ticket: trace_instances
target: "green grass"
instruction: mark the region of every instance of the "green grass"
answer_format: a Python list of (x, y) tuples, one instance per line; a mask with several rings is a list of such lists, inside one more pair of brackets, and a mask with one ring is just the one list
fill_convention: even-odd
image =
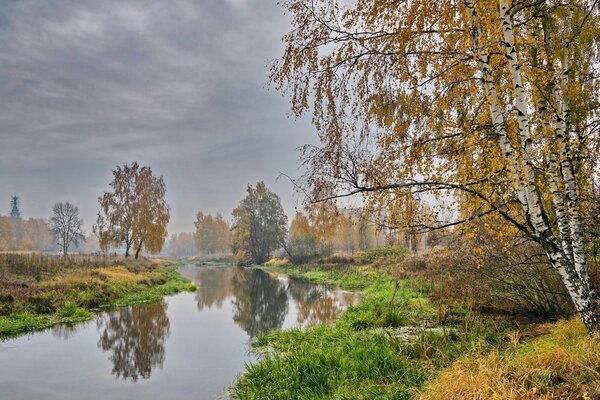
[[(93, 317), (93, 311), (98, 309), (112, 307), (121, 307), (139, 303), (151, 303), (158, 302), (163, 296), (175, 294), (184, 291), (194, 291), (196, 287), (178, 273), (175, 266), (159, 266), (157, 271), (153, 272), (153, 279), (132, 280), (117, 276), (111, 278), (103, 284), (99, 284), (64, 286), (64, 290), (53, 290), (49, 293), (44, 292), (44, 299), (51, 298), (54, 304), (61, 304), (51, 313), (38, 313), (27, 311), (14, 312), (0, 317), (0, 337), (10, 336), (45, 329), (57, 324), (82, 322)], [(112, 270), (106, 270), (109, 277)]]
[(305, 330), (295, 329), (261, 335), (254, 345), (257, 352), (264, 355), (259, 362), (247, 366), (246, 371), (231, 389), (232, 396), (242, 399), (409, 399), (440, 369), (448, 366), (463, 354), (471, 352), (481, 353), (500, 344), (499, 332), (494, 325), (476, 318), (461, 310), (454, 311), (463, 313), (462, 321), (471, 319), (471, 323), (460, 326), (446, 326), (436, 329), (430, 329), (437, 324), (438, 310), (412, 282), (403, 282), (398, 286), (387, 276), (362, 267), (270, 267), (268, 271), (303, 277), (315, 282), (332, 284), (347, 289), (359, 289), (364, 297), (359, 305), (349, 307), (335, 323), (314, 326)]
[(145, 287), (141, 290), (125, 290), (122, 295), (112, 302), (106, 305), (112, 307), (121, 307), (141, 303), (154, 303), (159, 302), (162, 297), (185, 291), (195, 291), (196, 287), (187, 279), (181, 276), (177, 271), (175, 267), (165, 267), (162, 273), (165, 282), (158, 285)]
[(28, 312), (11, 314), (7, 316), (0, 317), (0, 337), (7, 337), (45, 329), (58, 324), (69, 324), (81, 322), (88, 320), (94, 315), (91, 311), (78, 307), (71, 309), (62, 309), (51, 315), (43, 315), (33, 314)]
[(333, 285), (342, 289), (348, 290), (359, 291), (375, 285), (379, 283), (389, 282), (389, 279), (383, 275), (364, 267), (350, 266), (326, 265), (315, 267), (303, 265), (299, 266), (293, 265), (288, 265), (284, 266), (269, 266), (271, 267), (260, 266), (260, 268), (268, 272), (285, 274), (293, 277), (306, 279), (316, 283)]

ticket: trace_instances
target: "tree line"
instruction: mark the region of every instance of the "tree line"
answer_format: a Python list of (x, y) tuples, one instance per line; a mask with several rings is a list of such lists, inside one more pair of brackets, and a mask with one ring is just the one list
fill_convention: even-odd
[[(196, 215), (194, 238), (197, 251), (206, 254), (231, 253), (235, 263), (240, 265), (261, 264), (268, 261), (274, 254), (289, 258), (293, 263), (301, 263), (325, 256), (337, 251), (352, 253), (369, 249), (384, 244), (403, 242), (390, 231), (378, 226), (371, 212), (365, 209), (346, 209), (340, 210), (336, 208), (324, 209), (318, 206), (307, 208), (307, 212), (297, 212), (289, 225), (278, 195), (273, 192), (262, 181), (247, 187), (247, 194), (232, 212), (232, 222), (231, 226), (219, 213), (215, 216), (201, 212)], [(170, 247), (182, 249), (184, 243), (190, 243), (190, 234), (181, 234), (170, 239)]]
[[(158, 177), (154, 175), (150, 167), (134, 162), (130, 165), (117, 166), (113, 173), (113, 179), (109, 185), (111, 189), (98, 198), (100, 209), (96, 223), (92, 228), (99, 247), (106, 254), (111, 248), (118, 249), (123, 248), (127, 258), (134, 249), (137, 259), (143, 250), (153, 254), (160, 253), (167, 236), (167, 227), (170, 217), (170, 208), (165, 199), (166, 187), (162, 176)], [(63, 255), (67, 255), (70, 249), (83, 245), (86, 241), (94, 242), (93, 237), (87, 236), (84, 230), (84, 222), (80, 215), (79, 207), (67, 201), (57, 203), (53, 206), (48, 221), (41, 219), (22, 219), (18, 203), (18, 199), (15, 195), (11, 200), (11, 217), (0, 216), (0, 250), (11, 251), (53, 251), (58, 248)]]

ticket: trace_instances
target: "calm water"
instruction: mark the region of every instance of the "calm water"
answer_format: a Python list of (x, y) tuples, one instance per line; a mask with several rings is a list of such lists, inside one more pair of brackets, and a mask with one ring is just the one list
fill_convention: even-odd
[(197, 284), (198, 291), (165, 298), (161, 304), (135, 306), (99, 314), (95, 320), (71, 327), (61, 326), (42, 332), (0, 342), (0, 400), (62, 399), (129, 399), (218, 399), (243, 369), (245, 363), (255, 360), (248, 350), (248, 345), (257, 334), (266, 330), (303, 326), (334, 319), (348, 305), (359, 301), (356, 295), (301, 281), (269, 275), (260, 270), (220, 267), (190, 267), (181, 268), (181, 273)]

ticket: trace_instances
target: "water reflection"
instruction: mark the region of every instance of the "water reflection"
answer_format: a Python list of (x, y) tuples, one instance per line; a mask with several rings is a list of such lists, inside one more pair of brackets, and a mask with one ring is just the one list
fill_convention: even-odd
[(229, 298), (233, 307), (233, 321), (252, 338), (264, 331), (282, 328), (289, 313), (290, 304), (295, 307), (296, 325), (305, 326), (334, 320), (348, 304), (354, 304), (358, 299), (356, 294), (338, 291), (324, 285), (318, 285), (302, 280), (268, 274), (260, 269), (209, 267), (193, 271), (185, 270), (184, 274), (194, 280), (198, 290), (195, 297), (199, 311), (214, 307), (221, 309)]
[(51, 400), (78, 399), (94, 400), (199, 399), (222, 398), (223, 390), (244, 370), (244, 364), (253, 362), (256, 358), (248, 352), (248, 338), (262, 331), (303, 326), (333, 319), (349, 304), (357, 302), (358, 296), (327, 287), (285, 277), (269, 275), (260, 270), (225, 267), (197, 267), (190, 265), (181, 268), (179, 272), (195, 282), (198, 288), (197, 294), (187, 293), (166, 297), (163, 303), (141, 305), (98, 314), (95, 322), (58, 326), (53, 329), (0, 342), (0, 399), (22, 400), (39, 399)]
[(232, 282), (234, 312), (233, 320), (252, 338), (261, 332), (281, 328), (288, 310), (288, 299), (286, 283), (275, 278), (261, 270), (236, 268), (232, 278)]
[(321, 322), (333, 321), (339, 314), (343, 305), (336, 297), (336, 293), (334, 293), (326, 287), (321, 285), (315, 285), (307, 282), (296, 280), (290, 281), (289, 290), (291, 297), (295, 300), (297, 307), (297, 324), (303, 326), (310, 325)]
[(113, 364), (112, 374), (119, 378), (136, 381), (140, 378), (149, 379), (153, 368), (162, 367), (165, 359), (165, 344), (170, 332), (170, 325), (166, 310), (166, 303), (163, 301), (157, 304), (144, 305), (129, 307), (106, 313), (97, 319), (97, 330), (101, 333), (98, 345), (103, 351), (111, 353), (109, 357)]
[(200, 268), (194, 278), (198, 290), (195, 297), (199, 311), (215, 306), (220, 309), (226, 299), (232, 295), (233, 290), (232, 285), (232, 281), (236, 270), (232, 268)]
[(80, 329), (80, 325), (70, 324), (63, 324), (61, 325), (57, 325), (51, 328), (52, 335), (58, 339), (65, 340), (71, 339), (73, 337), (78, 333)]

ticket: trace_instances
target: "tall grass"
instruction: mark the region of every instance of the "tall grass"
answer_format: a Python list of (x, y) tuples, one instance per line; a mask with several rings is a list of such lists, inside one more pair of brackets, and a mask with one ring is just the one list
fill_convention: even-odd
[(600, 343), (588, 335), (582, 323), (577, 318), (548, 326), (549, 333), (524, 344), (513, 341), (514, 347), (504, 350), (496, 350), (485, 356), (465, 358), (441, 373), (438, 377), (425, 387), (419, 397), (422, 400), (479, 399), (495, 398), (502, 399), (600, 399)]

